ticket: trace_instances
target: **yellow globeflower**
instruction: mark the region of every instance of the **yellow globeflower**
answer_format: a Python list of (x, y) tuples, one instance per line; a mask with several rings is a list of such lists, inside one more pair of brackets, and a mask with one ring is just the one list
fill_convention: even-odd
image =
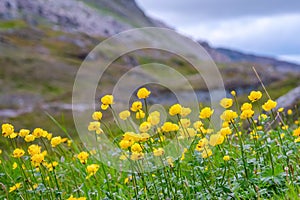
[(142, 122), (144, 123), (140, 124), (139, 129), (142, 133), (144, 133), (148, 131), (151, 127), (151, 123), (149, 122)]
[(10, 187), (9, 192), (10, 193), (20, 188), (22, 185), (21, 183), (16, 183), (14, 186)]
[(214, 146), (222, 144), (224, 141), (224, 136), (220, 134), (214, 134), (210, 136), (209, 144), (212, 146)]
[(99, 165), (97, 164), (90, 164), (92, 165), (88, 165), (86, 169), (86, 170), (88, 174), (88, 176), (86, 178), (88, 179), (90, 176), (95, 175), (99, 168)]
[(230, 156), (226, 155), (223, 157), (224, 162), (225, 161), (229, 161), (230, 160)]
[(125, 149), (126, 149), (132, 145), (133, 143), (133, 141), (131, 140), (126, 140), (124, 139), (120, 141), (119, 144), (120, 148)]
[(252, 104), (248, 103), (244, 103), (241, 107), (241, 111), (248, 110), (252, 109)]
[(52, 147), (56, 147), (57, 146), (63, 142), (61, 137), (59, 136), (55, 137), (54, 136), (51, 140), (51, 142), (50, 142)]
[(142, 109), (142, 102), (140, 101), (136, 101), (134, 102), (133, 102), (131, 107), (130, 110), (134, 112), (136, 112)]
[(183, 117), (185, 117), (191, 113), (191, 109), (190, 108), (182, 107), (180, 115)]
[(31, 157), (31, 161), (32, 165), (36, 167), (40, 166), (40, 165), (44, 160), (44, 154), (42, 153), (38, 153), (40, 154), (36, 154)]
[(204, 126), (204, 125), (201, 121), (197, 121), (193, 123), (193, 127), (197, 130)]
[(153, 151), (153, 155), (157, 157), (162, 156), (165, 152), (163, 148), (157, 148), (159, 149), (154, 149)]
[(174, 124), (170, 122), (165, 122), (163, 126), (161, 128), (163, 132), (168, 132), (175, 131), (179, 130), (179, 126), (176, 124)]
[(226, 137), (228, 135), (232, 134), (232, 130), (228, 127), (223, 127), (225, 128), (220, 128), (222, 129), (218, 132), (223, 136)]
[(130, 111), (126, 110), (125, 110), (119, 113), (119, 115), (120, 119), (125, 120), (129, 117), (130, 117)]
[(131, 151), (134, 152), (138, 152), (138, 153), (142, 152), (143, 149), (142, 148), (140, 144), (136, 143), (131, 146)]
[(143, 110), (138, 110), (138, 112), (136, 112), (136, 119), (143, 119), (145, 116), (145, 114)]
[(32, 156), (36, 154), (42, 153), (41, 152), (41, 146), (34, 144), (33, 144), (29, 146), (27, 152), (28, 150), (28, 153)]
[(214, 111), (215, 110), (210, 109), (212, 108), (206, 107), (204, 108), (200, 111), (200, 113), (199, 118), (203, 119), (210, 118)]
[(250, 109), (248, 110), (246, 110), (242, 111), (242, 112), (240, 116), (241, 119), (245, 119), (250, 118), (254, 115), (254, 111)]
[(262, 108), (266, 111), (269, 111), (276, 107), (277, 106), (277, 102), (274, 101), (270, 99), (263, 105), (262, 104)]
[(296, 137), (300, 136), (300, 127), (299, 127), (293, 131), (293, 136), (297, 136)]
[(141, 153), (138, 152), (132, 152), (131, 157), (130, 155), (130, 159), (134, 161), (139, 160), (144, 158), (144, 153), (139, 152)]
[(290, 109), (288, 109), (287, 113), (288, 115), (292, 115), (293, 113), (294, 112)]
[(236, 91), (232, 90), (234, 91), (231, 91), (231, 95), (234, 96), (236, 96)]
[(182, 110), (182, 106), (179, 104), (176, 104), (172, 105), (169, 109), (169, 114), (172, 116), (176, 115), (181, 114)]
[(87, 152), (83, 151), (81, 152), (77, 155), (77, 157), (83, 165), (84, 164), (88, 161), (87, 160), (89, 155)]
[(188, 128), (191, 124), (191, 123), (190, 119), (184, 118), (182, 119), (180, 119), (180, 123), (183, 128)]
[(101, 100), (102, 106), (101, 104), (101, 109), (103, 110), (107, 110), (107, 109), (109, 106), (110, 105), (114, 104), (114, 97), (111, 95), (106, 95), (102, 97)]
[(143, 99), (148, 98), (151, 93), (150, 91), (145, 88), (140, 88), (137, 93), (137, 97), (140, 99)]
[(220, 117), (221, 119), (228, 122), (232, 121), (236, 118), (238, 117), (237, 113), (231, 110), (225, 110)]
[(212, 156), (212, 150), (207, 148), (205, 148), (202, 152), (202, 158), (204, 158), (204, 159), (209, 157)]
[(262, 95), (263, 94), (259, 91), (251, 91), (249, 96), (248, 97), (250, 101), (254, 102), (260, 99), (261, 99)]
[(30, 132), (30, 130), (26, 129), (21, 129), (19, 132), (19, 136), (22, 137), (23, 137), (27, 136)]
[(148, 123), (149, 122), (154, 126), (158, 124), (159, 124), (160, 120), (160, 113), (157, 111), (153, 111), (155, 112), (150, 113), (147, 119)]
[(103, 117), (102, 112), (98, 111), (97, 111), (93, 113), (92, 116), (93, 120), (97, 121), (102, 119), (102, 115)]
[(99, 123), (101, 122), (95, 121), (94, 122), (90, 122), (88, 128), (89, 131), (96, 131), (97, 134), (99, 134), (103, 133), (103, 131), (100, 127), (101, 124)]
[(2, 124), (2, 135), (5, 137), (7, 137), (14, 133), (14, 126), (10, 124), (6, 123), (7, 124)]
[(23, 149), (17, 148), (13, 151), (13, 157), (18, 158), (22, 157), (25, 153), (25, 151)]
[(24, 140), (27, 142), (31, 142), (35, 140), (35, 136), (31, 134), (30, 134), (26, 136), (25, 136)]
[(220, 105), (224, 108), (230, 108), (232, 106), (233, 102), (233, 100), (229, 98), (224, 98), (220, 101)]

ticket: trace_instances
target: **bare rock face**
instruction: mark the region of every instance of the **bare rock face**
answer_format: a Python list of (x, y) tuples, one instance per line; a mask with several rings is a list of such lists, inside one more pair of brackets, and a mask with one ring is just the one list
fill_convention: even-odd
[(291, 108), (296, 105), (296, 104), (300, 102), (300, 86), (299, 86), (295, 88), (289, 92), (285, 95), (284, 95), (277, 99), (278, 107)]
[(80, 1), (72, 0), (65, 0), (61, 1), (55, 0), (0, 0), (0, 18), (5, 19), (23, 18), (27, 21), (32, 24), (38, 23), (38, 18), (43, 19), (55, 24), (61, 28), (65, 31), (76, 31), (86, 33), (92, 35), (109, 36), (127, 29), (131, 27), (129, 24), (119, 22), (112, 17), (108, 15), (101, 14), (100, 12), (84, 3)]

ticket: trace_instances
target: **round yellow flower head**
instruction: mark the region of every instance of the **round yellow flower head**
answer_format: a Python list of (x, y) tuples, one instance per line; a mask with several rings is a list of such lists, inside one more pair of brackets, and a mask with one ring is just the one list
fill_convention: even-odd
[(6, 123), (7, 124), (2, 124), (2, 135), (5, 137), (7, 137), (14, 133), (14, 126), (10, 124)]
[(125, 110), (119, 113), (119, 115), (120, 119), (125, 120), (129, 117), (130, 117), (130, 112), (127, 110)]
[(262, 95), (263, 94), (259, 91), (251, 91), (249, 96), (248, 97), (251, 102), (254, 102), (260, 99), (261, 99)]
[(134, 141), (130, 140), (129, 140), (124, 139), (120, 141), (119, 144), (120, 148), (125, 149), (126, 149), (132, 145)]
[(292, 115), (293, 113), (294, 112), (290, 109), (288, 109), (287, 113), (288, 115)]
[(19, 132), (19, 136), (22, 137), (23, 137), (27, 136), (30, 132), (30, 130), (26, 129), (21, 129)]
[(86, 169), (86, 170), (90, 177), (90, 175), (92, 175), (96, 174), (97, 170), (98, 172), (99, 166), (98, 164), (90, 164), (92, 165), (88, 165)]
[(143, 99), (148, 98), (151, 93), (150, 91), (145, 88), (140, 88), (137, 93), (137, 97), (140, 99)]
[(230, 156), (226, 155), (223, 157), (224, 162), (225, 161), (229, 161), (230, 160)]
[(229, 122), (233, 121), (234, 119), (238, 117), (237, 113), (231, 110), (225, 110), (221, 116), (219, 117), (223, 120)]
[(224, 108), (230, 108), (232, 106), (233, 102), (233, 100), (229, 98), (224, 98), (220, 101), (220, 105)]
[(190, 119), (184, 118), (182, 119), (180, 119), (180, 125), (184, 128), (188, 128), (191, 124)]
[(96, 113), (95, 111), (92, 115), (93, 120), (97, 121), (102, 119), (102, 115), (103, 117), (102, 112), (98, 111)]
[(254, 111), (250, 109), (248, 110), (246, 110), (242, 111), (242, 112), (240, 116), (241, 119), (245, 119), (250, 118), (254, 115)]
[(191, 113), (191, 109), (190, 108), (182, 107), (180, 115), (183, 117), (185, 117)]
[(231, 95), (234, 96), (236, 96), (236, 91), (232, 90), (234, 91), (231, 91)]
[(28, 150), (28, 153), (32, 156), (36, 154), (42, 153), (41, 152), (41, 146), (34, 144), (33, 144), (29, 146), (27, 152)]
[(210, 109), (212, 108), (206, 107), (204, 108), (200, 111), (200, 113), (199, 118), (203, 119), (210, 118), (214, 111), (215, 110)]
[(40, 153), (38, 154), (36, 154), (31, 157), (31, 161), (32, 165), (36, 167), (40, 166), (40, 165), (44, 160), (44, 154)]
[(102, 106), (101, 104), (101, 109), (103, 110), (107, 110), (107, 109), (109, 106), (110, 105), (114, 104), (114, 97), (111, 95), (106, 95), (102, 97), (101, 100)]
[(47, 137), (48, 133), (48, 132), (40, 128), (35, 128), (32, 133), (33, 136), (34, 134), (35, 138), (46, 137)]
[(202, 158), (204, 158), (204, 159), (209, 157), (212, 156), (212, 150), (207, 148), (205, 148), (202, 152)]
[(162, 156), (165, 152), (163, 148), (157, 148), (159, 149), (154, 149), (153, 151), (153, 155), (157, 157)]
[(252, 104), (248, 103), (244, 103), (241, 107), (241, 111), (248, 110), (252, 109)]
[(20, 188), (22, 185), (21, 183), (16, 183), (15, 185), (9, 188), (9, 193), (10, 193)]
[(201, 121), (197, 121), (193, 123), (193, 127), (197, 130), (204, 126), (204, 125)]
[(276, 111), (281, 112), (285, 111), (284, 110), (284, 109), (285, 108), (281, 107)]
[(269, 111), (276, 107), (277, 106), (277, 102), (274, 101), (270, 99), (263, 105), (262, 104), (262, 108), (266, 111)]
[(224, 136), (220, 134), (212, 134), (210, 137), (209, 144), (212, 146), (214, 146), (222, 144), (224, 141)]
[(296, 129), (293, 131), (293, 136), (297, 137), (300, 136), (300, 127)]
[(62, 139), (61, 136), (56, 136), (58, 137), (54, 137), (51, 139), (51, 143), (50, 141), (52, 147), (55, 147), (62, 143)]
[(144, 123), (140, 124), (139, 129), (142, 133), (144, 133), (148, 131), (151, 127), (151, 123), (149, 122), (142, 122)]
[(143, 149), (142, 148), (140, 144), (136, 143), (131, 146), (131, 151), (134, 152), (138, 152), (138, 153), (142, 152)]
[(175, 104), (171, 106), (169, 110), (169, 114), (172, 116), (176, 115), (181, 114), (182, 110), (182, 106), (179, 104)]
[(22, 157), (25, 153), (25, 151), (23, 149), (17, 148), (13, 151), (13, 157), (18, 158)]
[(158, 124), (159, 124), (160, 120), (160, 113), (157, 111), (153, 111), (155, 112), (150, 113), (147, 119), (148, 123), (149, 122), (154, 126)]
[(24, 140), (27, 142), (31, 142), (35, 140), (35, 136), (31, 134), (30, 134), (26, 136), (25, 136)]
[(103, 130), (99, 127), (101, 126), (100, 122), (96, 121), (92, 122), (90, 122), (88, 128), (89, 131), (96, 131), (97, 134), (99, 134), (103, 133)]
[(226, 136), (232, 134), (232, 130), (228, 127), (224, 127), (226, 128), (221, 128), (221, 130), (219, 132), (221, 135), (225, 137)]
[(145, 114), (143, 110), (138, 110), (140, 111), (136, 112), (136, 119), (143, 119), (145, 116)]
[(136, 112), (142, 109), (142, 102), (140, 101), (136, 101), (134, 102), (133, 102), (131, 107), (130, 110), (134, 112)]
[(168, 132), (175, 131), (179, 130), (179, 126), (176, 124), (174, 124), (170, 122), (165, 122), (161, 128), (162, 131), (164, 132)]
[(201, 151), (205, 148), (204, 147), (208, 146), (209, 142), (207, 139), (208, 138), (201, 138), (203, 139), (199, 140), (198, 144), (196, 145), (196, 149), (197, 151)]
[(81, 152), (77, 155), (77, 157), (83, 165), (84, 164), (88, 161), (87, 160), (89, 155), (87, 152), (83, 151)]
[(130, 155), (131, 160), (135, 161), (138, 160), (145, 158), (144, 157), (144, 153), (140, 152), (141, 153), (137, 152), (132, 152), (131, 157)]

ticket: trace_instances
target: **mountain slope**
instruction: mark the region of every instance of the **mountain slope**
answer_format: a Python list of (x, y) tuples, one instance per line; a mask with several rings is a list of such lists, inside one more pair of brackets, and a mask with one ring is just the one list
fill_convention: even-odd
[[(77, 70), (82, 62), (91, 50), (102, 41), (111, 35), (131, 28), (147, 26), (159, 26), (163, 25), (146, 16), (133, 0), (65, 0), (61, 1), (51, 0), (0, 0), (0, 118), (5, 121), (9, 121), (13, 118), (18, 127), (32, 127), (38, 124), (46, 129), (53, 130), (53, 123), (45, 117), (44, 110), (48, 111), (54, 116), (60, 118), (63, 112), (66, 123), (72, 123), (72, 116), (70, 111), (73, 85)], [(223, 77), (224, 83), (228, 90), (235, 89), (239, 94), (246, 93), (250, 90), (259, 87), (259, 82), (250, 67), (255, 66), (266, 85), (276, 92), (273, 97), (277, 97), (300, 84), (298, 70), (300, 66), (274, 59), (251, 55), (226, 49), (213, 48), (206, 43), (199, 43), (204, 47), (216, 62)], [(186, 77), (191, 83), (194, 89), (207, 96), (206, 86), (203, 80), (191, 65), (177, 56), (166, 52), (150, 50), (143, 50), (122, 56), (111, 65), (101, 80), (101, 85), (98, 89), (97, 98), (105, 93), (111, 92), (114, 85), (122, 75), (136, 65), (156, 62), (171, 66)], [(170, 102), (169, 94), (166, 89), (157, 87), (152, 90), (152, 95), (164, 99), (166, 103)], [(281, 73), (287, 67), (291, 67), (293, 73)], [(102, 55), (101, 59), (106, 59), (106, 55)], [(177, 87), (183, 90), (185, 86)], [(180, 44), (175, 41), (173, 45)], [(146, 76), (148, 72), (140, 75)]]

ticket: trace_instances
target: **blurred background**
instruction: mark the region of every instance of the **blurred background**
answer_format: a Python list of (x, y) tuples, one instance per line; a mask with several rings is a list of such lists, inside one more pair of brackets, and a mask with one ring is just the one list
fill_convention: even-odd
[[(18, 128), (26, 127), (30, 128), (41, 127), (55, 134), (61, 134), (61, 131), (45, 113), (47, 112), (71, 132), (75, 133), (72, 115), (72, 89), (76, 73), (84, 59), (95, 46), (110, 36), (131, 28), (146, 27), (163, 27), (173, 29), (196, 41), (203, 46), (216, 63), (222, 75), (227, 91), (236, 90), (240, 100), (246, 100), (248, 91), (262, 87), (252, 69), (252, 65), (256, 68), (273, 99), (283, 96), (300, 85), (300, 22), (299, 1), (292, 0), (287, 3), (279, 0), (270, 1), (260, 1), (256, 0), (245, 2), (234, 0), (223, 1), (211, 0), (164, 1), (142, 0), (25, 0), (0, 0), (0, 122), (11, 122)], [(188, 63), (175, 55), (165, 52), (150, 50), (142, 50), (121, 57), (112, 64), (101, 79), (95, 100), (105, 93), (111, 93), (113, 86), (124, 73), (137, 65), (152, 62), (156, 62), (168, 65), (185, 75), (199, 94), (199, 99), (205, 103), (209, 101), (208, 92), (204, 82), (196, 75), (197, 71)], [(166, 104), (173, 103), (170, 92), (165, 88), (154, 86), (152, 90), (153, 98), (158, 97)], [(86, 109), (79, 105), (74, 105), (74, 109), (81, 110)], [(293, 106), (298, 101), (299, 97), (286, 106)], [(102, 60), (106, 58), (105, 54), (101, 56)], [(184, 88), (177, 88), (184, 91)]]

